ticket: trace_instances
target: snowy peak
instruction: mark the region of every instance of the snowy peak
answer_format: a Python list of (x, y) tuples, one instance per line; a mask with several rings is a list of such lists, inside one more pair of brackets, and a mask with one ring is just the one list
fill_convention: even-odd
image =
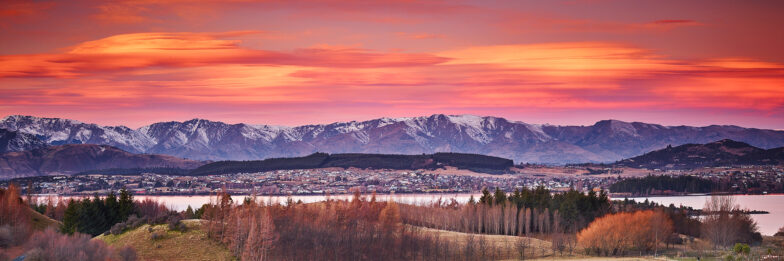
[(14, 131), (10, 131), (5, 129), (0, 129), (0, 153), (12, 152), (19, 151), (23, 151), (47, 147), (48, 145), (47, 143), (37, 138), (33, 135)]
[(94, 124), (88, 124), (74, 120), (55, 118), (44, 118), (29, 116), (14, 115), (6, 117), (0, 121), (0, 128), (4, 128), (10, 130), (33, 135), (39, 139), (53, 145), (70, 144), (105, 144), (117, 147), (130, 152), (142, 152), (153, 145), (149, 138), (144, 135), (141, 135), (135, 131), (124, 126), (102, 126)]
[(598, 122), (594, 125), (600, 128), (603, 128), (613, 134), (616, 134), (632, 136), (638, 136), (637, 130), (635, 126), (631, 123), (626, 122), (617, 120), (614, 120), (604, 120)]

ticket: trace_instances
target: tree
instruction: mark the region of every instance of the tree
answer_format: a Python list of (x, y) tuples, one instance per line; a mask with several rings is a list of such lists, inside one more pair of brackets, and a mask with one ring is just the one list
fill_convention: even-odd
[(672, 225), (669, 217), (660, 212), (649, 210), (644, 210), (631, 213), (627, 212), (606, 215), (595, 220), (586, 228), (578, 233), (577, 238), (578, 242), (585, 247), (587, 252), (591, 252), (601, 255), (622, 255), (627, 251), (634, 249), (647, 252), (655, 249), (661, 240), (658, 235), (669, 235), (672, 230)]
[(114, 224), (123, 221), (119, 213), (120, 212), (119, 203), (116, 194), (111, 190), (104, 200), (106, 202), (104, 203), (107, 213), (107, 223)]
[(400, 213), (399, 209), (397, 205), (398, 204), (391, 200), (386, 203), (386, 205), (381, 211), (378, 218), (380, 223), (385, 230), (395, 233), (399, 231), (400, 227), (401, 220)]
[(519, 255), (520, 259), (521, 260), (525, 260), (525, 252), (530, 246), (530, 238), (524, 237), (518, 237), (515, 242), (515, 247)]
[(20, 244), (27, 240), (32, 232), (32, 226), (27, 205), (21, 200), (19, 189), (14, 184), (10, 184), (6, 190), (0, 189), (0, 249)]
[(132, 193), (125, 188), (120, 189), (120, 196), (118, 202), (118, 217), (117, 217), (119, 221), (125, 221), (130, 215), (134, 213), (134, 209), (135, 209), (133, 197)]
[(493, 201), (493, 197), (490, 193), (486, 187), (482, 189), (482, 195), (479, 200), (480, 203), (486, 205), (492, 205)]
[(761, 235), (759, 234), (756, 222), (746, 213), (744, 213), (736, 203), (734, 198), (730, 196), (720, 196), (714, 195), (709, 198), (702, 210), (704, 217), (702, 227), (702, 236), (712, 242), (714, 246), (726, 248), (738, 242), (747, 243), (752, 243), (761, 241)]
[(64, 212), (61, 229), (62, 232), (68, 234), (73, 234), (78, 231), (79, 225), (79, 214), (81, 206), (81, 201), (77, 201), (71, 198), (68, 202), (67, 207)]
[(186, 219), (191, 219), (196, 218), (196, 216), (191, 206), (189, 204), (186, 209), (184, 214)]
[(270, 216), (268, 211), (260, 209), (260, 212), (254, 213), (245, 245), (242, 254), (242, 260), (266, 260), (268, 252), (273, 246), (278, 239), (278, 236), (275, 230), (275, 226)]

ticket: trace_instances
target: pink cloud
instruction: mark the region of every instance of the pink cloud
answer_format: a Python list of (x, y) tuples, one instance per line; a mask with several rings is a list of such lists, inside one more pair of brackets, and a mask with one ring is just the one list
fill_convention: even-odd
[(74, 77), (99, 72), (136, 69), (151, 67), (193, 67), (226, 64), (293, 65), (320, 67), (398, 67), (430, 65), (448, 61), (444, 58), (428, 54), (406, 53), (384, 53), (356, 48), (327, 48), (323, 47), (298, 49), (292, 52), (286, 52), (259, 50), (240, 47), (238, 40), (227, 40), (222, 38), (247, 34), (255, 32), (227, 32), (223, 33), (143, 33), (118, 35), (82, 43), (71, 48), (68, 52), (55, 54), (13, 55), (0, 56), (0, 77)]

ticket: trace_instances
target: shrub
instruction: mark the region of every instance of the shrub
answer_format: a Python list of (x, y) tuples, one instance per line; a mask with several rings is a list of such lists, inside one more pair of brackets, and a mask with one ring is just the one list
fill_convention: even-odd
[(131, 247), (126, 246), (120, 249), (116, 252), (117, 258), (118, 256), (117, 260), (128, 261), (132, 261), (137, 259), (137, 254), (135, 250)]
[(782, 227), (777, 231), (778, 232), (773, 235), (775, 236), (784, 236), (784, 227)]
[(126, 228), (126, 227), (125, 223), (118, 223), (114, 225), (111, 228), (109, 232), (114, 235), (118, 235), (122, 233)]
[(137, 201), (135, 206), (136, 208), (136, 212), (142, 217), (149, 217), (156, 218), (162, 215), (165, 215), (168, 211), (164, 204), (160, 203), (157, 201), (148, 198), (141, 201)]
[(1, 226), (0, 227), (0, 248), (6, 248), (15, 245), (15, 239), (11, 230), (11, 226), (5, 225)]
[(187, 230), (187, 225), (181, 222), (180, 222), (178, 226), (178, 229), (177, 230), (182, 232), (186, 232)]
[(161, 231), (157, 231), (152, 233), (151, 232), (150, 238), (151, 240), (156, 241), (164, 238), (165, 237), (165, 233)]
[(179, 230), (182, 218), (178, 215), (171, 215), (168, 219), (167, 223), (168, 225), (169, 230)]
[(733, 251), (738, 254), (749, 254), (750, 252), (750, 247), (748, 244), (736, 243), (733, 248)]
[(88, 235), (77, 233), (71, 236), (58, 233), (52, 229), (47, 230), (33, 234), (26, 248), (30, 249), (27, 253), (27, 260), (107, 260), (110, 254), (110, 250), (103, 241), (98, 240), (94, 240)]
[(597, 254), (612, 255), (623, 255), (625, 251), (634, 249), (648, 251), (652, 250), (657, 247), (659, 242), (663, 242), (672, 232), (672, 223), (666, 214), (649, 210), (630, 213), (619, 213), (606, 215), (597, 219), (593, 222), (585, 229), (579, 232), (577, 236), (581, 245), (585, 246), (587, 252), (593, 252)]

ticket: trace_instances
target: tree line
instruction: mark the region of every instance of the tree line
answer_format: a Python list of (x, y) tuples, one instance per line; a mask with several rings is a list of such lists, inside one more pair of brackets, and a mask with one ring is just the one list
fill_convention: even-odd
[(402, 218), (407, 224), (460, 232), (508, 235), (521, 235), (564, 233), (573, 233), (583, 228), (596, 218), (610, 211), (610, 204), (609, 199), (604, 191), (597, 193), (593, 191), (585, 194), (574, 190), (553, 194), (542, 186), (534, 189), (523, 188), (508, 194), (497, 188), (493, 194), (487, 188), (483, 189), (481, 196), (477, 202), (472, 196), (466, 204), (459, 204), (455, 201), (447, 202), (439, 200), (431, 204), (421, 205), (402, 205), (401, 210)]
[(613, 192), (631, 193), (634, 195), (650, 195), (661, 194), (665, 191), (670, 191), (686, 193), (709, 193), (717, 190), (720, 187), (713, 181), (692, 176), (679, 175), (675, 177), (666, 175), (653, 176), (652, 174), (641, 178), (625, 178), (609, 186), (609, 190)]
[(245, 201), (241, 204), (235, 204), (225, 192), (215, 196), (215, 201), (203, 206), (208, 236), (225, 244), (234, 255), (244, 260), (454, 260), (467, 260), (454, 247), (455, 242), (435, 238), (418, 228), (404, 225), (401, 220), (399, 204), (393, 202), (377, 202), (374, 197), (368, 200), (357, 195), (350, 201), (328, 200), (324, 202), (305, 204), (290, 201), (286, 204), (260, 202), (254, 198)]

